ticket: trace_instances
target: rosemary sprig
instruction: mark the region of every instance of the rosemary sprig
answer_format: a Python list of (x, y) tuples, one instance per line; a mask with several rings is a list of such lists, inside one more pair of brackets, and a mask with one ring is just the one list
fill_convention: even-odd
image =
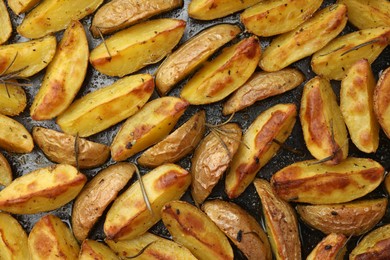
[(100, 27), (96, 27), (97, 30), (101, 39), (102, 39), (104, 45), (109, 56), (109, 60), (110, 58), (111, 60), (112, 56), (107, 45), (102, 33), (100, 29)]
[(152, 241), (154, 242), (151, 242), (141, 249), (136, 255), (130, 256), (128, 256), (124, 257), (127, 259), (131, 259), (136, 258), (143, 254), (148, 247), (152, 245), (152, 244), (156, 242), (157, 241)]
[(359, 49), (363, 47), (374, 43), (379, 42), (379, 39), (375, 39), (370, 41), (369, 41), (358, 45), (348, 50), (340, 55), (341, 56), (343, 56), (351, 52)]
[(150, 201), (147, 194), (144, 183), (143, 182), (142, 177), (138, 168), (133, 162), (132, 164), (134, 165), (136, 174), (140, 185), (142, 194), (145, 204), (147, 208), (153, 217), (154, 213), (153, 210), (151, 206)]

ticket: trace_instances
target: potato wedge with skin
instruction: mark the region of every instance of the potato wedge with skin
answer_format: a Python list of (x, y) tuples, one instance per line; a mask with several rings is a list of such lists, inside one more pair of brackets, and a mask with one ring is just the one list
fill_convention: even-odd
[(104, 224), (104, 232), (109, 239), (117, 240), (132, 239), (144, 233), (161, 219), (161, 208), (168, 202), (172, 200), (179, 199), (184, 193), (190, 184), (191, 180), (190, 174), (182, 168), (173, 164), (165, 164), (156, 168), (142, 177), (145, 188), (153, 213), (149, 212), (143, 197), (139, 181), (137, 181), (119, 197), (115, 201), (108, 212)]
[(0, 259), (18, 260), (19, 259), (29, 259), (29, 255), (27, 238), (27, 234), (17, 220), (10, 215), (4, 212), (0, 212)]
[(223, 104), (223, 114), (226, 115), (231, 114), (250, 106), (256, 102), (288, 91), (300, 85), (305, 79), (303, 73), (296, 69), (291, 68), (287, 68), (276, 72), (255, 72), (249, 80), (232, 94), (228, 100)]
[(222, 259), (226, 260), (234, 257), (232, 248), (226, 236), (206, 214), (196, 207), (184, 201), (173, 201), (166, 203), (162, 209), (162, 219), (164, 224), (172, 236), (174, 241), (187, 247), (199, 260), (208, 259)]
[(62, 206), (74, 199), (81, 190), (86, 182), (87, 178), (74, 167), (69, 165), (61, 164), (39, 169), (15, 179), (12, 183), (2, 190), (0, 192), (0, 210), (16, 214), (33, 214), (53, 210)]
[(117, 76), (121, 77), (134, 72), (148, 65), (159, 62), (162, 59), (178, 44), (184, 32), (186, 25), (186, 21), (175, 19), (166, 18), (160, 19), (152, 20), (135, 25), (127, 29), (120, 31), (109, 38), (92, 50), (90, 54), (90, 62), (95, 69), (104, 74), (111, 76)]
[(390, 194), (390, 175), (388, 174), (385, 179), (385, 187), (386, 189), (388, 194)]
[(286, 202), (281, 199), (275, 194), (270, 185), (266, 180), (256, 178), (254, 182), (254, 185), (261, 201), (262, 209), (265, 218), (265, 222), (268, 235), (272, 250), (276, 259), (301, 259), (301, 245), (298, 228), (298, 222), (293, 208)]
[(323, 1), (321, 0), (301, 0), (297, 1), (291, 0), (278, 0), (274, 1), (263, 1), (247, 9), (239, 16), (247, 31), (259, 36), (267, 37), (285, 33), (294, 29), (311, 17), (314, 13), (321, 5)]
[(277, 152), (281, 145), (273, 141), (276, 140), (281, 143), (284, 143), (291, 133), (295, 124), (297, 112), (295, 104), (278, 104), (261, 113), (251, 124), (244, 135), (237, 152), (234, 156), (225, 180), (225, 191), (229, 198), (236, 198), (251, 184), (257, 173)]
[(115, 200), (119, 193), (127, 184), (132, 177), (135, 171), (135, 166), (130, 163), (119, 163), (117, 164), (111, 165), (98, 173), (85, 187), (80, 193), (73, 204), (73, 209), (71, 219), (73, 233), (78, 241), (82, 241), (87, 238), (90, 231), (109, 205)]
[(349, 147), (347, 130), (344, 121), (341, 111), (337, 103), (336, 96), (331, 86), (329, 81), (322, 77), (316, 76), (305, 84), (301, 100), (300, 115), (300, 120), (302, 127), (303, 134), (306, 145), (312, 156), (319, 160), (319, 162), (324, 162), (328, 164), (338, 164), (348, 156)]
[(120, 30), (156, 15), (172, 10), (183, 5), (183, 0), (158, 0), (150, 1), (128, 0), (113, 0), (102, 6), (95, 14), (90, 29), (94, 37), (99, 37), (100, 33), (104, 35)]
[(307, 260), (314, 260), (318, 259), (325, 260), (342, 260), (345, 254), (346, 249), (345, 247), (346, 241), (347, 243), (347, 238), (342, 234), (341, 234), (332, 233), (327, 236), (319, 243), (317, 245), (311, 252), (306, 259)]
[(111, 145), (111, 156), (114, 161), (122, 161), (160, 141), (167, 136), (188, 106), (188, 102), (176, 97), (163, 97), (151, 101), (144, 106), (138, 113), (126, 120), (115, 137)]
[(120, 257), (122, 258), (126, 258), (131, 257), (136, 255), (146, 247), (150, 246), (151, 243), (157, 241), (164, 240), (164, 238), (160, 237), (149, 232), (147, 232), (141, 235), (140, 235), (135, 238), (131, 239), (121, 240), (115, 241), (111, 239), (105, 239), (105, 243)]
[(143, 166), (152, 168), (161, 165), (165, 163), (173, 163), (183, 158), (194, 150), (203, 137), (205, 130), (205, 123), (206, 119), (204, 109), (194, 115), (186, 122), (173, 132), (164, 139), (155, 145), (144, 152), (142, 154), (138, 159), (138, 163)]
[(9, 15), (8, 11), (4, 2), (4, 0), (1, 0), (0, 3), (0, 24), (2, 25), (0, 28), (0, 45), (4, 43), (8, 40), (12, 33), (12, 26)]
[(292, 31), (286, 33), (275, 38), (265, 50), (261, 59), (259, 65), (264, 71), (277, 71), (286, 67), (294, 62), (311, 55), (322, 48), (339, 34), (344, 28), (347, 22), (347, 9), (345, 5), (341, 4), (337, 4), (325, 8), (318, 12), (311, 18)]
[(72, 102), (81, 87), (85, 77), (88, 64), (89, 51), (88, 42), (83, 25), (78, 21), (73, 21), (66, 30), (53, 59), (47, 68), (45, 76), (30, 108), (30, 115), (33, 120), (49, 120), (61, 114)]
[(87, 239), (83, 241), (78, 258), (80, 260), (119, 260), (120, 258), (108, 247), (102, 243), (92, 240)]
[(208, 201), (202, 205), (202, 209), (208, 216), (244, 254), (249, 260), (272, 259), (272, 254), (270, 245), (267, 236), (255, 218), (237, 205), (235, 204), (220, 200), (214, 200), (212, 201)]
[(90, 14), (91, 14), (102, 4), (103, 0), (84, 0), (79, 2), (75, 2), (72, 0), (45, 0), (30, 12), (26, 16), (21, 24), (16, 28), (19, 34), (25, 37), (34, 39), (42, 37), (46, 35), (60, 31), (68, 27), (73, 20), (80, 20)]
[(46, 67), (50, 63), (53, 58), (56, 51), (56, 46), (57, 44), (55, 36), (48, 36), (43, 38), (35, 40), (24, 42), (16, 43), (0, 46), (0, 74), (4, 75), (12, 73), (17, 73), (18, 76), (23, 77), (29, 77), (37, 73)]
[(80, 248), (69, 227), (57, 217), (49, 214), (42, 217), (33, 227), (28, 237), (28, 244), (31, 260), (61, 259), (77, 259)]
[(34, 147), (33, 139), (27, 129), (21, 124), (17, 121), (9, 117), (0, 114), (0, 148), (1, 148), (9, 152), (20, 153), (28, 153), (32, 151)]
[(319, 205), (298, 205), (296, 210), (305, 223), (312, 227), (321, 231), (326, 234), (334, 233), (343, 234), (347, 236), (353, 235), (357, 236), (365, 233), (371, 229), (382, 219), (385, 214), (388, 202), (386, 198), (382, 198), (378, 199), (366, 200), (341, 204)]
[(216, 50), (236, 37), (241, 31), (239, 27), (231, 24), (219, 24), (206, 29), (187, 41), (174, 52), (166, 58), (162, 64), (159, 67), (156, 73), (156, 85), (157, 89), (161, 95), (165, 95), (170, 90), (179, 82), (191, 73), (210, 57)]
[(22, 112), (23, 112), (27, 104), (27, 99), (26, 94), (23, 88), (20, 86), (15, 85), (11, 83), (12, 84), (1, 84), (0, 82), (0, 114), (2, 114), (8, 116), (14, 116), (18, 115)]
[(365, 158), (356, 158), (350, 157), (336, 165), (328, 165), (324, 163), (319, 163), (315, 160), (311, 160), (294, 163), (282, 169), (274, 174), (271, 179), (271, 184), (277, 195), (286, 201), (290, 201), (317, 204), (331, 204), (348, 202), (361, 197), (369, 193), (379, 186), (384, 177), (384, 168), (377, 162), (371, 159)]
[(373, 101), (374, 103), (374, 110), (377, 119), (383, 130), (389, 139), (390, 137), (390, 103), (388, 98), (390, 94), (390, 67), (383, 71), (381, 75), (375, 88)]
[(255, 70), (261, 55), (261, 49), (257, 38), (253, 36), (253, 37), (246, 38), (232, 46), (225, 48), (220, 55), (213, 60), (202, 67), (187, 83), (183, 88), (180, 95), (191, 104), (198, 105), (213, 103), (222, 100), (246, 82)]
[(119, 79), (111, 85), (101, 88), (82, 97), (69, 106), (62, 114), (57, 117), (57, 123), (65, 133), (75, 135), (77, 134), (81, 137), (86, 137), (100, 132), (110, 127), (131, 116), (141, 109), (148, 100), (152, 94), (154, 89), (154, 82), (152, 76), (148, 74), (137, 74)]
[(390, 41), (390, 27), (377, 27), (353, 32), (339, 37), (332, 41), (323, 48), (315, 53), (312, 57), (311, 64), (312, 69), (317, 75), (321, 75), (329, 79), (340, 80), (345, 77), (346, 74), (350, 67), (357, 61), (364, 58), (368, 60), (370, 65), (388, 45)]
[(7, 186), (12, 182), (12, 170), (6, 158), (0, 152), (0, 185)]
[(42, 0), (7, 0), (8, 5), (16, 15), (30, 11), (34, 6), (38, 4)]
[(202, 204), (205, 199), (210, 195), (213, 189), (229, 166), (233, 156), (234, 156), (238, 149), (242, 135), (242, 130), (238, 124), (228, 123), (218, 128), (218, 130), (213, 130), (223, 132), (219, 134), (217, 132), (208, 134), (201, 142), (196, 149), (191, 160), (191, 173), (192, 177), (191, 188), (191, 194), (193, 199), (197, 205)]

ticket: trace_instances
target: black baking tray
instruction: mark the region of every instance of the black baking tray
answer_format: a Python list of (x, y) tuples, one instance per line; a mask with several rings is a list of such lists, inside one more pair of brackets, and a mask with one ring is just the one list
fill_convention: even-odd
[[(303, 85), (315, 75), (310, 69), (310, 56), (291, 65), (299, 69), (306, 75), (306, 81), (296, 88), (284, 94), (261, 101), (235, 114), (232, 121), (238, 123), (245, 131), (253, 120), (263, 111), (278, 103), (294, 103), (299, 107)], [(292, 163), (312, 158), (305, 146), (299, 121), (298, 119), (291, 136), (287, 139), (286, 144), (303, 152), (303, 156), (281, 149), (271, 161), (259, 171), (257, 177), (268, 179), (278, 170)], [(184, 6), (161, 15), (155, 18), (168, 17), (182, 19), (187, 22), (186, 30), (181, 42), (182, 43), (202, 30), (215, 24), (224, 23), (237, 24), (245, 31), (239, 20), (239, 14), (234, 14), (227, 17), (205, 22), (188, 18), (187, 10), (190, 0), (184, 0)], [(15, 178), (35, 170), (52, 164), (36, 146), (31, 154), (14, 154), (1, 151), (9, 161)], [(28, 99), (28, 107), (21, 115), (14, 118), (31, 131), (33, 126), (42, 126), (60, 130), (53, 120), (40, 122), (32, 120), (29, 115), (29, 108), (36, 93), (39, 88), (44, 72), (42, 72), (31, 78), (32, 86), (25, 87)], [(371, 158), (379, 162), (388, 170), (390, 166), (390, 141), (381, 130), (380, 137), (380, 146), (375, 154), (365, 154), (361, 152), (350, 142), (350, 156)], [(246, 210), (264, 226), (259, 198), (252, 184), (238, 199), (231, 200)], [(53, 214), (59, 217), (70, 226), (70, 219), (72, 208), (72, 202), (56, 210), (39, 214), (25, 215), (15, 215), (26, 231), (30, 232), (34, 224), (43, 216), (47, 214)], [(117, 78), (109, 77), (101, 74), (89, 66), (87, 76), (77, 97), (81, 96), (107, 85), (112, 84)], [(222, 102), (210, 105), (189, 107), (178, 123), (179, 126), (198, 110), (205, 108), (208, 122), (214, 124), (224, 122), (227, 118), (222, 115)], [(299, 225), (302, 245), (302, 256), (304, 259), (325, 235), (318, 231), (311, 229), (300, 221)], [(388, 46), (371, 66), (377, 79), (381, 72), (390, 65), (390, 49)], [(121, 124), (121, 122), (105, 131), (87, 139), (110, 145)], [(9, 8), (14, 31), (9, 43), (24, 41), (28, 40), (16, 34), (16, 27), (23, 19), (24, 15), (15, 16)], [(93, 16), (88, 16), (82, 20), (88, 36), (90, 49), (98, 45), (102, 40), (94, 39), (88, 30)], [(228, 200), (224, 190), (224, 181), (222, 179), (208, 199), (222, 198)], [(104, 218), (102, 218), (93, 230), (89, 237), (98, 240), (104, 240), (102, 229)], [(161, 221), (152, 228), (150, 232), (169, 238), (169, 234)], [(82, 171), (90, 179), (102, 169), (114, 163), (111, 159), (101, 167), (95, 169)], [(373, 198), (388, 196), (382, 184), (381, 186), (366, 197)], [(353, 249), (362, 236), (351, 238), (347, 244), (348, 252)], [(153, 74), (160, 63), (146, 67), (138, 72)], [(190, 165), (190, 156), (177, 163), (189, 171)], [(185, 80), (168, 94), (179, 97), (180, 90), (186, 81)], [(390, 212), (389, 207), (385, 216), (377, 226), (390, 223)], [(349, 22), (341, 34), (349, 33), (356, 30)], [(263, 49), (269, 44), (271, 38), (260, 38)], [(340, 83), (332, 80), (332, 86), (338, 96)], [(235, 259), (245, 259), (244, 255), (235, 249)], [(182, 199), (193, 203), (188, 190)], [(321, 8), (334, 3), (336, 1), (324, 1)], [(127, 160), (135, 163), (138, 155)], [(236, 41), (240, 38), (247, 37), (247, 33), (243, 32)], [(150, 170), (142, 168), (140, 173), (144, 174)], [(56, 34), (59, 40), (62, 36), (62, 31)], [(151, 98), (158, 97), (157, 91)], [(136, 180), (133, 178), (129, 185)]]

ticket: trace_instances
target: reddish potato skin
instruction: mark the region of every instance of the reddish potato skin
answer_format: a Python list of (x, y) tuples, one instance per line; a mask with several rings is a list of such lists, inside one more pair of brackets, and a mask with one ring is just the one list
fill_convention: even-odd
[(306, 260), (314, 260), (318, 259), (325, 260), (334, 260), (343, 259), (346, 250), (345, 245), (346, 241), (347, 243), (347, 238), (342, 234), (331, 233), (321, 241), (317, 244), (317, 245), (309, 255)]

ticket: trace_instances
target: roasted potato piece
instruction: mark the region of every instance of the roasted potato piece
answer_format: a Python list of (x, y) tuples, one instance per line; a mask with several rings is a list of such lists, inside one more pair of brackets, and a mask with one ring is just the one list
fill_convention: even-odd
[(102, 243), (92, 240), (88, 240), (88, 239), (83, 241), (80, 251), (78, 259), (81, 260), (112, 260), (119, 260), (120, 258), (108, 247)]
[(120, 31), (109, 38), (92, 50), (90, 54), (90, 62), (95, 69), (104, 74), (111, 76), (117, 76), (121, 77), (134, 72), (150, 64), (156, 63), (165, 57), (177, 44), (180, 40), (185, 30), (186, 22), (182, 20), (172, 19), (164, 18), (166, 19), (158, 19), (145, 22), (135, 25), (127, 29)]
[(134, 114), (143, 107), (152, 94), (154, 89), (154, 82), (152, 76), (148, 74), (137, 74), (120, 79), (111, 85), (97, 90), (88, 94), (77, 100), (72, 104), (61, 115), (57, 117), (57, 123), (65, 133), (75, 135), (77, 134), (81, 137), (86, 137), (102, 131)]
[(271, 179), (271, 184), (277, 195), (287, 201), (301, 202), (315, 204), (330, 204), (348, 202), (361, 197), (372, 191), (379, 186), (383, 179), (384, 169), (379, 163), (371, 159), (365, 158), (356, 158), (350, 157), (343, 161), (337, 165), (330, 165), (313, 160), (303, 161), (292, 164), (282, 169), (273, 175)]
[(237, 90), (230, 97), (223, 106), (223, 114), (226, 115), (231, 114), (250, 106), (256, 102), (288, 91), (300, 85), (305, 79), (305, 75), (297, 69), (288, 68), (273, 72), (255, 72), (249, 80)]
[(42, 1), (40, 0), (7, 0), (8, 4), (8, 5), (16, 15), (30, 11), (34, 6), (40, 2)]
[(150, 167), (156, 167), (165, 163), (173, 163), (181, 159), (190, 153), (195, 149), (202, 138), (204, 134), (205, 130), (205, 123), (206, 119), (204, 109), (194, 115), (186, 122), (181, 126), (169, 135), (166, 138), (147, 150), (138, 158), (138, 163), (143, 166)]
[(220, 127), (216, 130), (205, 137), (201, 142), (195, 151), (191, 161), (191, 176), (192, 174), (191, 191), (192, 197), (196, 204), (201, 204), (209, 196), (213, 189), (229, 166), (233, 156), (234, 156), (238, 149), (242, 135), (241, 129), (239, 125), (232, 123), (228, 123)]
[(107, 168), (99, 172), (84, 188), (76, 199), (73, 205), (73, 209), (71, 218), (73, 233), (78, 241), (82, 241), (87, 238), (90, 231), (111, 202), (115, 200), (118, 194), (126, 185), (132, 177), (136, 167), (130, 163), (119, 163), (110, 166)]
[(10, 19), (9, 14), (5, 5), (4, 0), (0, 0), (0, 24), (2, 25), (0, 28), (0, 45), (4, 43), (8, 40), (12, 33), (12, 25)]
[(81, 174), (76, 168), (70, 165), (61, 164), (39, 169), (15, 179), (12, 183), (2, 190), (0, 192), (0, 210), (9, 212), (15, 214), (33, 214), (56, 209), (64, 205), (74, 199), (83, 187), (87, 179), (85, 175)]
[(341, 81), (340, 96), (340, 107), (345, 123), (348, 128), (351, 139), (358, 149), (366, 153), (371, 153), (377, 150), (379, 143), (379, 126), (374, 113), (373, 102), (373, 98), (376, 82), (369, 63), (365, 58), (354, 63), (349, 70), (346, 77)]
[(306, 259), (307, 260), (314, 260), (318, 259), (325, 260), (342, 260), (345, 254), (346, 248), (345, 250), (345, 245), (347, 241), (347, 238), (342, 234), (338, 234), (332, 233), (327, 236), (319, 243), (317, 245), (311, 252)]
[(275, 35), (285, 33), (294, 29), (311, 17), (316, 10), (320, 7), (323, 1), (321, 0), (297, 0), (299, 1), (291, 0), (278, 0), (274, 1), (263, 1), (245, 10), (240, 16), (241, 22), (245, 25), (246, 30), (256, 35), (266, 37)]
[(172, 200), (179, 199), (184, 193), (190, 184), (191, 180), (190, 174), (182, 168), (173, 164), (165, 164), (156, 168), (142, 177), (143, 182), (145, 185), (145, 191), (148, 197), (153, 213), (149, 212), (142, 194), (139, 181), (136, 182), (120, 196), (114, 202), (107, 214), (104, 226), (104, 232), (109, 239), (119, 240), (130, 239), (134, 238), (144, 233), (161, 219), (161, 208), (168, 202)]
[(297, 113), (295, 104), (278, 104), (261, 113), (252, 123), (244, 135), (243, 140), (240, 144), (237, 152), (234, 156), (225, 180), (225, 190), (229, 198), (236, 198), (250, 185), (259, 170), (276, 154), (280, 147), (280, 143), (284, 143), (291, 133), (295, 123)]
[(27, 234), (17, 220), (10, 215), (4, 212), (0, 212), (0, 259), (14, 260), (23, 259), (29, 259), (29, 255), (27, 238)]
[(18, 115), (22, 112), (23, 112), (27, 104), (27, 99), (26, 94), (23, 88), (20, 86), (15, 85), (11, 83), (12, 84), (1, 84), (0, 82), (0, 114), (2, 114), (8, 116), (14, 116)]
[(79, 20), (92, 13), (102, 4), (103, 0), (85, 0), (81, 1), (76, 4), (73, 0), (45, 0), (30, 12), (26, 16), (21, 24), (16, 28), (19, 34), (27, 38), (35, 39), (67, 28), (73, 20)]
[(374, 106), (374, 110), (377, 119), (388, 138), (390, 138), (390, 103), (388, 98), (390, 95), (390, 67), (383, 71), (376, 86), (374, 93), (374, 100), (373, 98)]
[(278, 197), (271, 188), (270, 184), (266, 180), (260, 179), (255, 179), (254, 185), (260, 198), (267, 231), (271, 246), (276, 259), (301, 259), (301, 243), (299, 239), (298, 222), (294, 210), (289, 204)]
[(156, 85), (157, 89), (161, 95), (165, 95), (170, 90), (179, 82), (192, 72), (204, 62), (219, 48), (234, 38), (240, 33), (241, 29), (237, 26), (229, 24), (218, 24), (207, 29), (190, 39), (165, 59), (165, 61), (161, 64), (156, 73)]
[(32, 151), (34, 146), (33, 140), (30, 134), (24, 126), (17, 121), (9, 117), (0, 114), (0, 148), (10, 152), (21, 153), (28, 153)]
[(46, 73), (39, 90), (35, 97), (30, 109), (31, 118), (35, 120), (49, 120), (61, 114), (71, 103), (81, 87), (85, 77), (88, 64), (89, 49), (88, 48), (88, 41), (82, 24), (78, 21), (73, 21), (65, 31), (56, 53), (52, 61), (47, 68)]
[(199, 260), (208, 259), (222, 259), (226, 260), (234, 257), (232, 248), (228, 240), (224, 234), (205, 213), (196, 207), (184, 201), (171, 201), (164, 205), (162, 209), (162, 219), (164, 224), (172, 236), (174, 241), (187, 247)]
[(122, 240), (115, 241), (111, 239), (105, 239), (106, 244), (120, 257), (123, 258), (134, 256), (147, 247), (153, 242), (161, 240), (164, 240), (164, 238), (160, 237), (149, 232), (147, 232), (143, 234), (138, 236), (137, 237), (132, 239)]
[(388, 174), (385, 179), (385, 187), (389, 195), (390, 193), (390, 175)]
[(47, 36), (47, 37), (35, 40), (24, 42), (15, 43), (7, 45), (0, 46), (0, 75), (13, 73), (17, 73), (17, 76), (22, 77), (28, 77), (33, 75), (37, 73), (46, 67), (50, 62), (53, 58), (56, 51), (56, 46), (57, 44), (55, 36)]
[(67, 259), (77, 259), (79, 252), (79, 246), (71, 231), (66, 224), (62, 222), (60, 218), (50, 214), (42, 217), (33, 227), (28, 237), (28, 245), (31, 259), (35, 260), (60, 259), (58, 258)]
[(261, 59), (259, 65), (264, 71), (277, 71), (305, 57), (309, 56), (322, 48), (342, 31), (347, 22), (347, 9), (345, 5), (341, 4), (337, 4), (324, 8), (294, 30), (279, 36), (275, 38), (265, 50)]
[(111, 156), (116, 161), (122, 161), (160, 141), (166, 137), (173, 128), (176, 123), (188, 106), (188, 102), (176, 97), (163, 97), (154, 100), (145, 105), (138, 113), (126, 120), (115, 137), (111, 145)]
[(248, 213), (237, 205), (233, 203), (226, 202), (221, 200), (215, 200), (209, 201), (202, 205), (202, 209), (208, 216), (229, 238), (244, 254), (249, 260), (272, 259), (272, 254), (269, 242), (267, 236), (257, 221)]
[(390, 27), (375, 27), (377, 28), (366, 29), (350, 33), (337, 38), (332, 41), (319, 51), (312, 56), (311, 65), (312, 70), (318, 75), (321, 75), (329, 79), (340, 80), (345, 77), (346, 74), (350, 67), (357, 61), (364, 58), (368, 60), (370, 65), (388, 45), (390, 41)]
[(221, 54), (216, 58), (202, 67), (187, 83), (183, 88), (180, 95), (192, 104), (198, 105), (216, 102), (222, 100), (246, 82), (255, 70), (261, 55), (261, 49), (257, 38), (253, 36), (253, 37), (246, 38), (232, 46), (225, 48)]
[(12, 170), (6, 158), (0, 152), (0, 185), (7, 186), (11, 183), (12, 179)]

